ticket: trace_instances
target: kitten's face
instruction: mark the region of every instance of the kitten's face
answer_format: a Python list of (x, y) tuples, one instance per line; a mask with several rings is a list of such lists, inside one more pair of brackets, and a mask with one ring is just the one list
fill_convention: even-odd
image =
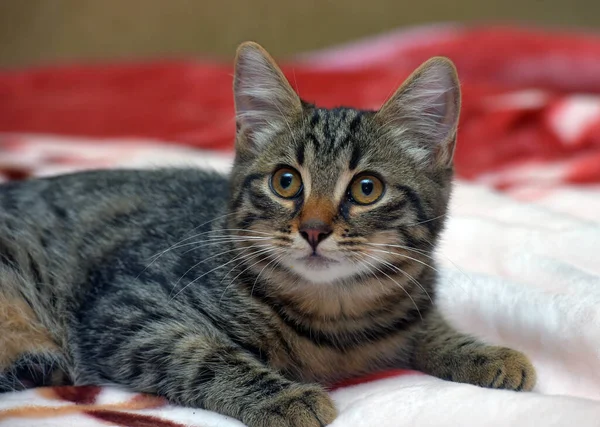
[[(423, 93), (413, 86), (404, 87), (378, 112), (368, 112), (345, 108), (330, 110), (317, 108), (300, 102), (272, 62), (261, 49), (252, 45), (238, 55), (236, 79), (236, 106), (238, 110), (238, 131), (236, 163), (233, 172), (233, 228), (239, 229), (238, 235), (249, 237), (238, 243), (258, 255), (250, 260), (249, 267), (267, 273), (272, 269), (285, 270), (311, 283), (331, 283), (386, 273), (418, 260), (430, 252), (440, 230), (448, 199), (452, 172), (451, 163), (456, 118), (458, 110), (456, 92), (450, 93), (443, 84), (454, 84), (453, 76), (433, 75), (437, 80), (426, 80)], [(434, 137), (444, 139), (447, 146), (430, 142)], [(413, 104), (402, 106), (395, 96)], [(439, 104), (440, 99), (451, 106)], [(420, 73), (427, 75), (427, 67)]]

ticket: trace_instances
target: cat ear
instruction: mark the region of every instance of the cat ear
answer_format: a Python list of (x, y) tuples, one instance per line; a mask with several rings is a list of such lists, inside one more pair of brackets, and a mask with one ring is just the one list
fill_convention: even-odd
[(237, 140), (249, 142), (253, 148), (259, 148), (268, 140), (269, 136), (287, 126), (290, 119), (301, 113), (302, 109), (302, 102), (270, 55), (258, 44), (251, 42), (245, 42), (238, 48), (235, 62), (234, 93), (238, 133), (244, 134)]
[(394, 140), (399, 141), (418, 162), (437, 167), (451, 167), (456, 140), (456, 136), (460, 107), (460, 86), (455, 67), (448, 58), (437, 57), (429, 60), (419, 67), (395, 93), (386, 102), (376, 115), (379, 123), (387, 129)]

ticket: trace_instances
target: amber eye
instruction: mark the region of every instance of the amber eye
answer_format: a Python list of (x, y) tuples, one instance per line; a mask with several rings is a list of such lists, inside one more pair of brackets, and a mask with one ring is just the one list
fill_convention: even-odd
[(368, 175), (363, 175), (354, 179), (349, 188), (349, 194), (353, 202), (362, 205), (367, 205), (372, 204), (379, 200), (383, 194), (384, 190), (384, 185), (380, 179), (374, 176)]
[(271, 180), (271, 190), (277, 195), (283, 198), (294, 198), (302, 191), (302, 180), (300, 174), (294, 169), (287, 167), (282, 167), (273, 173)]

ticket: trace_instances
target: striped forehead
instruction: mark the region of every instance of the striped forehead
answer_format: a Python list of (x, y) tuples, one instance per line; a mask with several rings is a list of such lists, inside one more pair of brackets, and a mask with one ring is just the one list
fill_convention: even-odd
[(360, 142), (357, 137), (357, 133), (364, 120), (367, 113), (363, 111), (343, 107), (332, 109), (314, 108), (308, 118), (305, 134), (297, 142), (296, 159), (297, 163), (310, 174), (314, 191), (330, 191), (342, 173), (356, 168), (361, 157)]

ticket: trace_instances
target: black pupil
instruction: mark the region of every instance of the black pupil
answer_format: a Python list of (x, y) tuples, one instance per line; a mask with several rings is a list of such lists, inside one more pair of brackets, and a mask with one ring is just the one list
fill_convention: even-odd
[(283, 174), (282, 175), (280, 179), (280, 184), (283, 189), (289, 189), (289, 188), (292, 184), (294, 177), (292, 173), (287, 172)]
[(371, 195), (373, 193), (374, 187), (373, 181), (369, 179), (363, 179), (361, 182), (361, 190), (364, 195), (367, 196)]

